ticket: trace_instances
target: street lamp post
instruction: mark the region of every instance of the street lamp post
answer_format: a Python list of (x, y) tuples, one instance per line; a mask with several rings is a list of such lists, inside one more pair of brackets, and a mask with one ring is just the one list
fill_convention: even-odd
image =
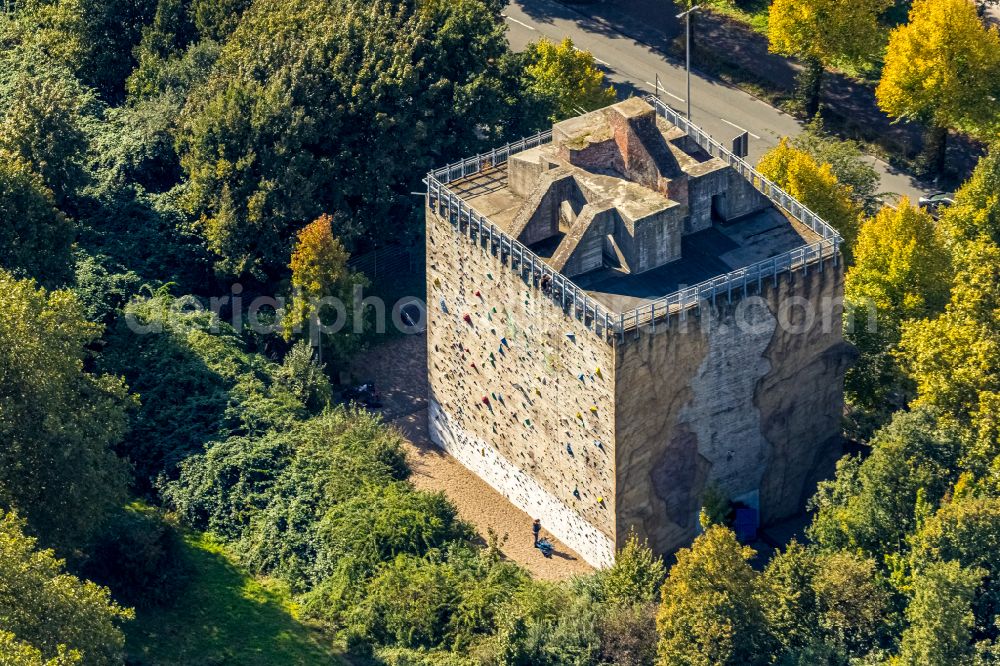
[(686, 68), (687, 90), (686, 100), (687, 106), (687, 119), (691, 121), (691, 50), (690, 39), (691, 35), (690, 24), (690, 15), (699, 8), (699, 5), (694, 5), (685, 11), (677, 15), (678, 19), (684, 18), (686, 25)]

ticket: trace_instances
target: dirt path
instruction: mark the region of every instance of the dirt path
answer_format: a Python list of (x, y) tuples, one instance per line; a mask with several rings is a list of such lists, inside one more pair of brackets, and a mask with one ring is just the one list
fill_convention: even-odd
[(426, 345), (424, 336), (420, 335), (391, 340), (356, 359), (353, 372), (359, 380), (374, 380), (383, 397), (383, 415), (386, 421), (399, 428), (407, 439), (407, 454), (413, 473), (410, 479), (417, 488), (432, 491), (444, 491), (457, 508), (461, 518), (472, 524), (484, 539), (490, 527), (501, 536), (510, 535), (501, 549), (505, 556), (522, 565), (538, 578), (556, 581), (594, 570), (574, 552), (543, 530), (543, 536), (547, 536), (556, 545), (552, 559), (546, 559), (533, 546), (531, 532), (532, 517), (514, 506), (500, 494), (442, 450), (433, 445), (427, 437)]

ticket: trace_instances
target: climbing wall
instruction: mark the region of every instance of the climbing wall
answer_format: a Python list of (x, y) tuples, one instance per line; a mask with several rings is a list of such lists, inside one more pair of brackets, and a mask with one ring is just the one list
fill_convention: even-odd
[(525, 280), (519, 272), (504, 265), (484, 247), (453, 231), (450, 223), (427, 210), (427, 231), (429, 427), (432, 440), (511, 500), (594, 566), (607, 566), (613, 559), (615, 541), (614, 400), (613, 347), (561, 310), (540, 287)]

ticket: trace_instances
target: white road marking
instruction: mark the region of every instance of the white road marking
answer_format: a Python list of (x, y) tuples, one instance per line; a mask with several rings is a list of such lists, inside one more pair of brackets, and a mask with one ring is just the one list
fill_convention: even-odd
[[(684, 98), (682, 98), (670, 92), (661, 86), (659, 86), (659, 91), (661, 91), (680, 102), (685, 102)], [(649, 86), (655, 89), (658, 88), (656, 84), (652, 82), (645, 81), (644, 83)]]
[(507, 15), (503, 15), (505, 19), (524, 27), (535, 32), (536, 28), (528, 24)]
[(758, 140), (762, 139), (760, 136), (736, 124), (731, 122), (724, 118), (719, 118), (724, 122), (737, 129), (747, 132), (752, 137)]

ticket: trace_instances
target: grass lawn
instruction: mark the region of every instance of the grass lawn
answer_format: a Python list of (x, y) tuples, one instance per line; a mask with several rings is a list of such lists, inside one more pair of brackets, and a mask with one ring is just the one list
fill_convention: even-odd
[(201, 666), (232, 665), (245, 666), (347, 664), (323, 639), (321, 633), (297, 620), (295, 607), (287, 591), (278, 583), (256, 579), (237, 566), (218, 543), (206, 534), (186, 533), (184, 537), (189, 568), (189, 579), (184, 591), (170, 608), (138, 609), (136, 619), (126, 625), (128, 663), (137, 666), (196, 664)]
[(750, 26), (754, 31), (766, 35), (768, 27), (768, 16), (770, 0), (740, 0), (736, 2), (729, 0), (706, 0), (702, 4), (706, 5), (715, 11), (729, 16)]

